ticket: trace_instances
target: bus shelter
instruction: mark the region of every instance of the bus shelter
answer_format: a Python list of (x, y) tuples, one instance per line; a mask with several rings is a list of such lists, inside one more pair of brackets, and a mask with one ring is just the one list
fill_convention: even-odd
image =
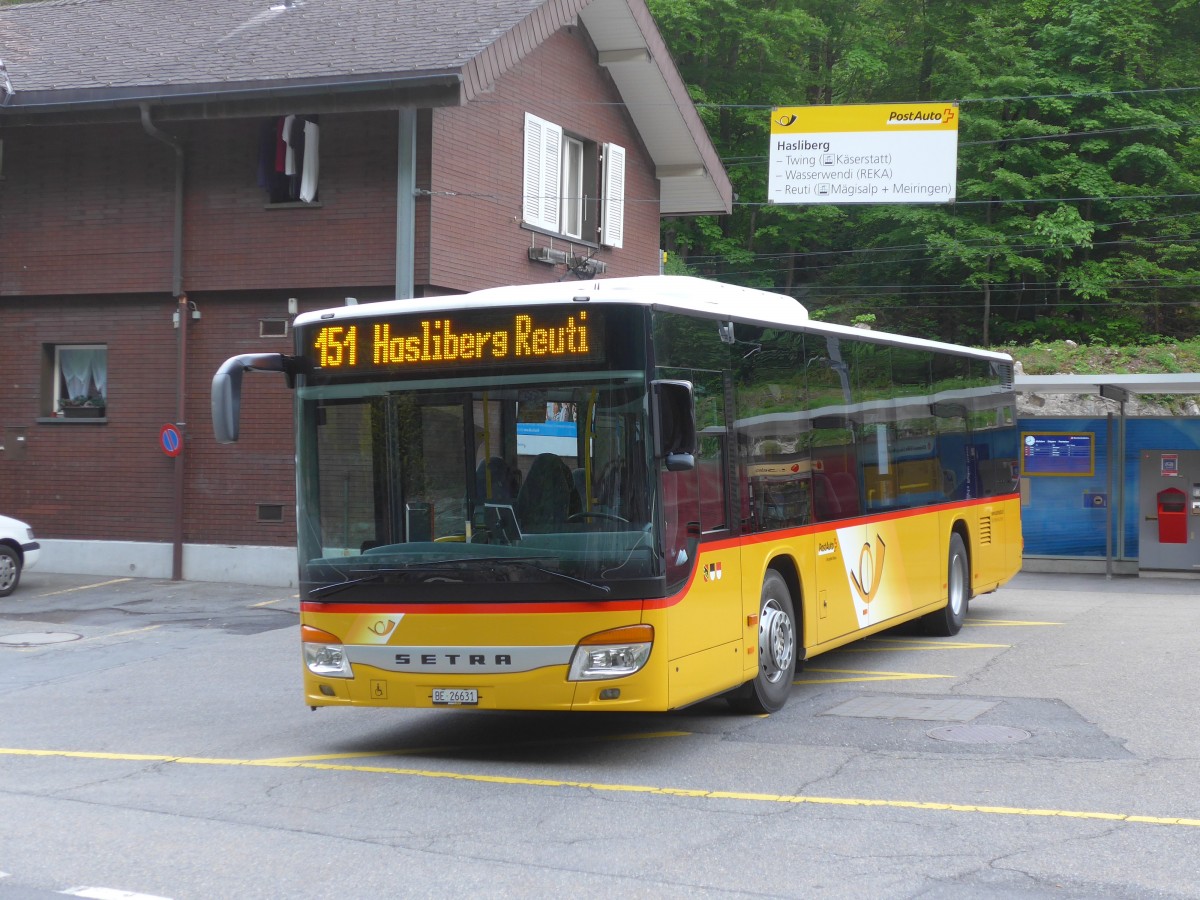
[(1048, 571), (1099, 571), (1111, 574), (1169, 575), (1200, 574), (1200, 416), (1129, 416), (1129, 402), (1137, 395), (1200, 395), (1200, 374), (1158, 375), (1017, 375), (1014, 386), (1021, 395), (1099, 396), (1107, 402), (1107, 411), (1075, 415), (1020, 416), (1021, 462), (1020, 466), (1025, 569)]

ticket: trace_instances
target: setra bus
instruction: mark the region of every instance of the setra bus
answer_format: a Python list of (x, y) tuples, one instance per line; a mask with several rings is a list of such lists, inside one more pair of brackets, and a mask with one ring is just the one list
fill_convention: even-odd
[(294, 321), (295, 355), (251, 354), (229, 358), (212, 379), (213, 422), (218, 442), (237, 440), (242, 374), (249, 370), (283, 371), (295, 392), (300, 620), (305, 698), (311, 706), (479, 707), (492, 709), (662, 711), (724, 694), (741, 711), (780, 710), (805, 659), (914, 619), (935, 635), (957, 634), (973, 596), (995, 590), (1019, 570), (1022, 547), (1012, 360), (1004, 354), (811, 321), (802, 305), (787, 296), (687, 277), (648, 276), (491, 289), (460, 296), (364, 304), (302, 314)]

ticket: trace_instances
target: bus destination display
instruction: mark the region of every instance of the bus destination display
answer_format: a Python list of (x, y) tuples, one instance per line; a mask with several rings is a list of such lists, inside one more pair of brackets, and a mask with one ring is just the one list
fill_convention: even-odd
[(513, 311), (480, 313), (444, 313), (427, 317), (366, 317), (341, 324), (320, 325), (312, 330), (309, 346), (316, 369), (334, 372), (362, 372), (377, 369), (431, 369), (500, 364), (518, 365), (597, 361), (603, 357), (603, 328), (600, 314), (583, 309), (537, 312)]

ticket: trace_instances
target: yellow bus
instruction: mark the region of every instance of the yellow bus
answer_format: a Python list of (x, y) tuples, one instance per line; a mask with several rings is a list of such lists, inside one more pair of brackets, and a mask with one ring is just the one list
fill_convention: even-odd
[(237, 440), (242, 375), (247, 370), (283, 371), (295, 393), (299, 575), (304, 694), (310, 706), (468, 707), (516, 710), (664, 711), (723, 695), (740, 711), (771, 712), (782, 708), (805, 659), (914, 619), (936, 635), (956, 634), (974, 596), (994, 590), (1018, 572), (1021, 546), (1012, 360), (1006, 355), (809, 320), (805, 307), (787, 296), (686, 277), (635, 277), (491, 289), (460, 296), (352, 305), (300, 315), (295, 321), (295, 355), (251, 354), (228, 359), (213, 378), (213, 422), (218, 442)]

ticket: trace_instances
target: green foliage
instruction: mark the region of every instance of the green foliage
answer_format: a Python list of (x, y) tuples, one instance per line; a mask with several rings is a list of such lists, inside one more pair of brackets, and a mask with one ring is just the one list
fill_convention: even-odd
[[(731, 215), (665, 223), (664, 240), (697, 274), (789, 292), (802, 301), (814, 318), (844, 323), (873, 314), (875, 327), (957, 342), (986, 344), (1067, 338), (1115, 345), (1147, 338), (1190, 338), (1200, 330), (1200, 256), (1200, 90), (1200, 4), (1194, 0), (889, 0), (774, 0), (770, 3), (727, 0), (649, 0), (730, 174), (738, 200)], [(951, 205), (799, 206), (765, 205), (770, 106), (956, 100), (960, 114), (957, 203)]]
[(1032, 375), (1067, 374), (1167, 374), (1200, 371), (1200, 339), (1182, 341), (1167, 338), (1148, 344), (1143, 341), (1122, 346), (1109, 346), (1099, 342), (1072, 345), (1064, 341), (1034, 341), (1024, 347), (1011, 344), (995, 348), (1008, 353), (1021, 362), (1025, 372)]

